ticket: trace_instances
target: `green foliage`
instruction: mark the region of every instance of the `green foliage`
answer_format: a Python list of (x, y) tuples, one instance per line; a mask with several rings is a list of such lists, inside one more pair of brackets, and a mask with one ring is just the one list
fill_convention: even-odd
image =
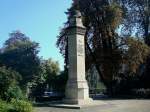
[(51, 60), (53, 59), (49, 59), (47, 60), (41, 60), (41, 62), (39, 72), (37, 76), (35, 78), (31, 83), (32, 87), (32, 94), (29, 96), (33, 97), (37, 96), (38, 94), (38, 96), (42, 94), (43, 94), (43, 93), (46, 89), (50, 89), (51, 88), (55, 89), (59, 86), (58, 85), (60, 86), (61, 84), (56, 80), (58, 80), (58, 76), (60, 72), (59, 66), (58, 62)]
[[(123, 64), (127, 65), (128, 71), (128, 74), (122, 73), (127, 75), (131, 73), (132, 74), (136, 74), (142, 64), (145, 64), (146, 59), (149, 54), (149, 48), (140, 40), (136, 40), (131, 38), (125, 39), (130, 36), (126, 35), (136, 35), (135, 33), (140, 31), (137, 37), (142, 34), (146, 31), (149, 32), (148, 27), (149, 19), (149, 15), (145, 16), (143, 13), (143, 8), (145, 11), (145, 3), (140, 0), (84, 0), (80, 0), (76, 3), (73, 3), (71, 7), (67, 11), (68, 20), (62, 29), (58, 37), (57, 46), (60, 50), (65, 59), (65, 64), (67, 68), (68, 62), (68, 45), (67, 37), (68, 39), (67, 30), (70, 24), (70, 20), (75, 14), (75, 9), (80, 10), (82, 16), (82, 20), (86, 29), (85, 37), (86, 53), (86, 70), (91, 69), (92, 65), (95, 65), (96, 69), (97, 70), (101, 80), (105, 85), (108, 88), (112, 89), (113, 81), (116, 76), (120, 75), (120, 69), (122, 68)], [(124, 40), (123, 44), (119, 41)], [(143, 28), (146, 28), (144, 32)]]
[(54, 81), (56, 76), (58, 75), (60, 71), (58, 62), (52, 61), (52, 59), (47, 59), (49, 60), (44, 61), (43, 66), (45, 68), (46, 74), (46, 82), (50, 84), (48, 85), (53, 85), (51, 84), (56, 83)]
[(68, 72), (65, 70), (61, 72), (60, 75), (59, 75), (56, 77), (55, 86), (57, 90), (57, 91), (64, 92), (65, 92), (65, 90), (68, 78)]
[(10, 110), (12, 111), (10, 112), (33, 112), (33, 108), (31, 103), (26, 101), (20, 100), (12, 99), (11, 103), (12, 107)]
[(51, 83), (52, 85), (54, 78), (55, 80), (55, 78), (59, 73), (60, 71), (58, 62), (53, 61), (52, 59), (47, 59), (49, 60), (41, 60), (40, 68), (39, 73), (39, 74), (35, 79), (34, 81), (36, 81), (36, 83), (46, 83), (44, 82), (48, 83)]
[(0, 97), (3, 99), (8, 100), (12, 97), (10, 96), (9, 95), (9, 91), (13, 86), (13, 88), (17, 86), (17, 82), (20, 80), (20, 76), (19, 73), (16, 72), (10, 69), (6, 69), (6, 67), (0, 67), (0, 91), (1, 89), (0, 93)]
[[(1, 53), (0, 54), (0, 62), (4, 65), (9, 68), (11, 68), (16, 71), (19, 72), (22, 78), (22, 81), (21, 79), (20, 83), (22, 86), (22, 88), (26, 88), (27, 83), (32, 80), (37, 73), (39, 68), (40, 61), (38, 55), (37, 55), (39, 51), (38, 52), (39, 45), (38, 43), (30, 41), (28, 37), (26, 37), (26, 35), (20, 32), (16, 31), (10, 34), (10, 38), (7, 40), (6, 41), (4, 45)], [(28, 66), (31, 65), (33, 66)]]
[(129, 67), (129, 72), (130, 70), (132, 74), (132, 72), (135, 73), (136, 73), (140, 65), (145, 63), (147, 58), (148, 58), (148, 57), (150, 53), (150, 47), (149, 47), (143, 42), (139, 40), (132, 38), (128, 38), (124, 41), (126, 41), (125, 44), (126, 42), (128, 49), (127, 47), (127, 52), (125, 54), (126, 63)]
[(22, 92), (22, 91), (19, 86), (11, 86), (13, 87), (9, 87), (6, 93), (6, 98), (8, 99), (12, 99), (12, 98), (17, 99), (20, 100), (18, 99), (22, 100), (20, 99), (25, 99), (25, 97)]
[(105, 24), (109, 26), (113, 29), (115, 29), (121, 24), (123, 17), (123, 13), (122, 9), (119, 5), (114, 3), (114, 4), (109, 5), (111, 6), (106, 6), (104, 9), (104, 10), (106, 13), (105, 20)]
[(97, 89), (102, 90), (106, 90), (106, 89), (105, 85), (101, 82), (98, 82), (97, 87)]
[(20, 100), (11, 99), (13, 100), (9, 103), (1, 100), (0, 101), (0, 112), (33, 112), (33, 108), (31, 103), (26, 101)]
[(8, 109), (9, 111), (9, 107), (10, 105), (4, 101), (0, 100), (0, 112), (9, 112)]

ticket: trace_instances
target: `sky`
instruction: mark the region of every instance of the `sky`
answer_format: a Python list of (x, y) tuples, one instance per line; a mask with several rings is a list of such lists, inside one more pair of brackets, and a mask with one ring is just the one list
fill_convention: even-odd
[(57, 36), (58, 35), (60, 31), (60, 27), (63, 27), (63, 24), (67, 21), (67, 17), (64, 12), (68, 11), (67, 10), (71, 5), (72, 0), (0, 0), (0, 47), (2, 47), (3, 43), (8, 39), (9, 34), (13, 31), (18, 30), (25, 34), (26, 36), (30, 37), (31, 40), (40, 43), (40, 51), (39, 56), (41, 56), (45, 59), (51, 58), (54, 60), (59, 62), (61, 70), (63, 70), (63, 58), (59, 52), (58, 48), (56, 48), (56, 44)]

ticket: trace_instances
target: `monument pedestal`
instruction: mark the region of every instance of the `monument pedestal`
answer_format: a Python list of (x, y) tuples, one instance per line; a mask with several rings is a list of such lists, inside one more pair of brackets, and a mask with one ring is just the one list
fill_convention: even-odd
[(92, 100), (93, 99), (89, 98), (89, 89), (86, 81), (78, 81), (76, 82), (70, 81), (69, 80), (66, 88), (66, 98), (64, 99), (64, 103), (69, 104), (85, 105), (87, 103), (91, 102)]

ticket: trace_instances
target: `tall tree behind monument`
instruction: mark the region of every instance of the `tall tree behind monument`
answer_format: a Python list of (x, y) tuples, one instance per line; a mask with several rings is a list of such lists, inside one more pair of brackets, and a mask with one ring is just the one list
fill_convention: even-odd
[[(85, 38), (86, 46), (86, 62), (90, 64), (85, 64), (87, 65), (86, 68), (89, 69), (92, 64), (96, 65), (96, 67), (100, 76), (102, 81), (106, 84), (106, 77), (108, 82), (110, 80), (112, 79), (112, 75), (108, 74), (105, 73), (105, 76), (101, 73), (103, 72), (100, 70), (100, 59), (104, 61), (103, 58), (102, 59), (100, 55), (99, 57), (97, 56), (102, 53), (98, 52), (103, 48), (106, 50), (101, 50), (106, 52), (107, 50), (109, 53), (112, 51), (107, 49), (111, 49), (113, 45), (112, 43), (113, 37), (114, 36), (107, 35), (107, 28), (111, 35), (112, 34), (114, 33), (114, 29), (110, 29), (109, 27), (104, 27), (107, 26), (113, 25), (111, 24), (110, 23), (111, 21), (112, 20), (108, 21), (110, 19), (106, 19), (107, 21), (103, 23), (104, 19), (100, 19), (102, 16), (100, 12), (102, 11), (102, 12), (106, 10), (104, 7), (109, 5), (110, 4), (106, 1), (102, 2), (90, 1), (83, 1), (85, 0), (79, 2), (81, 3), (77, 5), (77, 4), (74, 5), (69, 9), (67, 14), (69, 15), (68, 18), (70, 18), (74, 12), (73, 8), (80, 8), (80, 9), (82, 13), (83, 17), (82, 19), (86, 28), (87, 29)], [(119, 60), (114, 59), (110, 60), (110, 62), (111, 63), (107, 64), (107, 69), (106, 71), (110, 70), (111, 73), (115, 73), (116, 72), (112, 72), (110, 67), (108, 67), (108, 65), (112, 66), (112, 63), (114, 66), (114, 62), (111, 62), (113, 60), (117, 62)], [(65, 35), (65, 28), (64, 28), (61, 34), (59, 39), (64, 40), (68, 37), (66, 36)], [(57, 44), (61, 46), (62, 51), (65, 49), (66, 49), (64, 45), (68, 45), (67, 44), (63, 44), (63, 42), (58, 40), (58, 42)], [(100, 8), (101, 6), (101, 10), (91, 10), (93, 9), (97, 9), (95, 8), (99, 5)], [(108, 22), (111, 25), (107, 25), (106, 26), (106, 22), (108, 24)], [(109, 46), (105, 44), (108, 42), (109, 42)], [(102, 39), (103, 41), (103, 45), (101, 45)], [(114, 53), (114, 55), (117, 55), (119, 53)], [(100, 15), (97, 15), (97, 13), (100, 13)], [(101, 37), (100, 36), (99, 38), (100, 34), (102, 34)], [(66, 52), (61, 52), (65, 54)], [(91, 37), (88, 36), (91, 34)], [(118, 56), (115, 57), (119, 57), (119, 54)], [(69, 24), (69, 22), (66, 23)], [(112, 10), (111, 8), (110, 10)], [(107, 18), (106, 16), (105, 18)], [(92, 45), (92, 49), (91, 47)], [(109, 62), (108, 60), (107, 62)], [(106, 62), (102, 62), (104, 63)], [(105, 77), (105, 79), (103, 78)], [(80, 7), (81, 6), (83, 7)], [(89, 7), (90, 6), (92, 7)], [(115, 24), (116, 26), (116, 23)], [(111, 41), (108, 41), (109, 40)], [(89, 43), (90, 42), (92, 43)], [(98, 53), (100, 54), (97, 54)]]
[[(122, 6), (116, 2), (117, 1), (112, 2), (108, 0), (98, 1), (100, 0), (80, 0), (78, 5), (72, 5), (72, 7), (68, 10), (67, 15), (68, 13), (68, 20), (74, 13), (74, 8), (79, 8), (82, 14), (82, 18), (84, 25), (86, 28), (85, 42), (86, 48), (86, 69), (88, 70), (94, 64), (98, 72), (102, 82), (111, 90), (113, 82), (114, 77), (118, 76), (121, 68), (123, 64), (129, 65), (128, 74), (125, 75), (137, 74), (136, 73), (137, 69), (138, 69), (140, 64), (144, 63), (146, 57), (147, 57), (149, 49), (148, 47), (144, 45), (144, 43), (134, 39), (128, 36), (128, 37), (123, 38), (115, 31), (119, 30), (119, 26), (122, 25), (122, 22), (125, 17), (124, 18), (124, 13), (125, 13)], [(66, 48), (67, 48), (67, 40), (66, 29), (69, 24), (69, 20), (65, 26), (62, 30), (59, 36), (57, 43), (58, 47), (61, 49), (61, 53), (65, 56), (66, 64), (68, 59), (67, 58), (68, 52)], [(138, 49), (135, 49), (136, 52), (129, 52), (135, 48), (135, 46), (139, 46)], [(130, 49), (125, 49), (126, 47), (124, 46), (126, 46)], [(140, 54), (146, 54), (141, 56)], [(137, 55), (138, 53), (138, 56), (134, 56)], [(144, 49), (142, 50), (139, 49)]]

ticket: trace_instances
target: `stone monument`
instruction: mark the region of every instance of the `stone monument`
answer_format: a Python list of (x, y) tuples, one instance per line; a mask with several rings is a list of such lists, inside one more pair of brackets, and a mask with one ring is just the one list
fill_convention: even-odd
[(68, 58), (69, 62), (68, 71), (69, 69), (68, 74), (69, 72), (68, 80), (66, 88), (66, 97), (64, 101), (69, 104), (83, 105), (87, 103), (92, 100), (89, 97), (89, 89), (85, 76), (85, 45), (84, 38), (86, 29), (85, 28), (83, 25), (80, 11), (78, 10), (76, 10), (76, 14), (70, 19), (70, 25), (67, 30), (68, 34)]

